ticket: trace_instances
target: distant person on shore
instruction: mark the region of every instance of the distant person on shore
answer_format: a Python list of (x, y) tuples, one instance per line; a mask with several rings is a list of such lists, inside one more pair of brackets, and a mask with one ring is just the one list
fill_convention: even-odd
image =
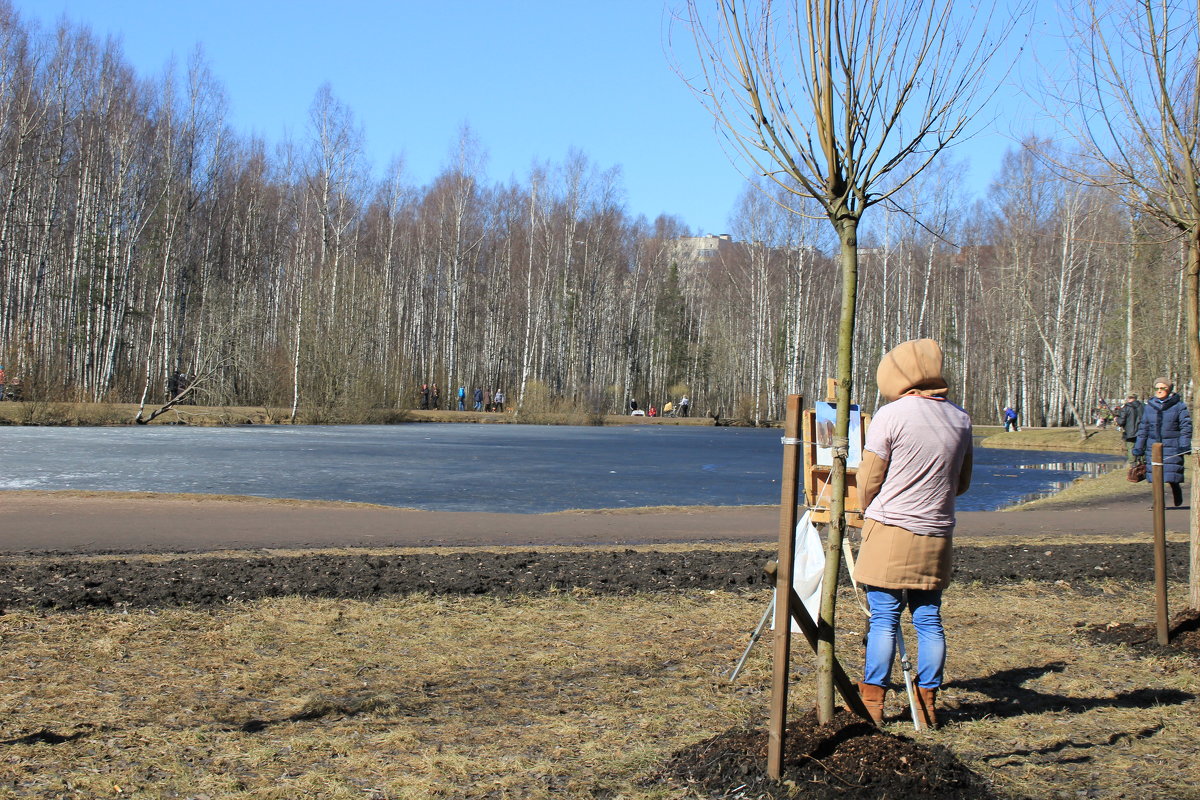
[(681, 397), (678, 405), (679, 411), (679, 416), (686, 417), (689, 415), (690, 403), (689, 397), (685, 395)]
[(1154, 383), (1154, 396), (1145, 403), (1132, 453), (1135, 458), (1142, 459), (1149, 455), (1152, 444), (1160, 441), (1163, 445), (1163, 465), (1148, 463), (1147, 480), (1153, 481), (1153, 470), (1162, 469), (1162, 480), (1170, 486), (1175, 507), (1181, 506), (1183, 501), (1181, 485), (1184, 479), (1184, 458), (1191, 450), (1192, 422), (1186, 405), (1178, 394), (1173, 392), (1173, 383), (1165, 377), (1158, 377)]
[(638, 404), (636, 399), (631, 398), (629, 401), (629, 405), (631, 413), (635, 415), (638, 410)]
[(457, 411), (465, 411), (466, 393), (465, 385), (460, 385), (457, 394)]
[(495, 410), (500, 413), (504, 413), (505, 395), (502, 389), (497, 389), (493, 399)]
[(420, 397), (420, 410), (428, 410), (430, 402), (430, 389), (428, 384), (423, 384), (421, 388)]
[(1019, 428), (1017, 420), (1018, 416), (1017, 412), (1010, 406), (1006, 406), (1003, 411), (1004, 428), (1005, 432), (1019, 432)]
[(946, 399), (948, 385), (943, 376), (943, 352), (932, 338), (902, 342), (882, 358), (877, 370), (877, 386), (887, 403), (878, 409), (868, 429), (857, 482), (865, 508), (862, 543), (853, 577), (866, 588), (870, 614), (863, 679), (858, 690), (875, 723), (882, 722), (885, 695), (896, 648), (896, 635), (905, 606), (910, 610), (918, 644), (915, 704), (920, 718), (930, 728), (936, 727), (936, 698), (943, 679), (945, 637), (940, 610), (943, 592), (951, 577), (955, 498), (969, 488), (973, 461), (971, 420), (965, 410)]
[(1116, 423), (1121, 430), (1125, 445), (1128, 463), (1132, 464), (1136, 462), (1133, 452), (1140, 422), (1144, 412), (1144, 406), (1138, 399), (1136, 394), (1130, 393), (1125, 402), (1116, 413)]
[(477, 386), (473, 392), (473, 409), (478, 412), (483, 410), (483, 390)]
[(437, 384), (433, 383), (431, 389), (431, 408), (437, 411), (440, 407), (440, 391)]
[(484, 412), (490, 412), (494, 410), (493, 399), (493, 394), (491, 388), (489, 387), (484, 390), (483, 400)]
[(651, 404), (648, 411), (648, 416), (652, 418), (657, 417), (657, 410), (655, 406)]
[(0, 401), (4, 401), (7, 387), (7, 377), (3, 366), (0, 366)]

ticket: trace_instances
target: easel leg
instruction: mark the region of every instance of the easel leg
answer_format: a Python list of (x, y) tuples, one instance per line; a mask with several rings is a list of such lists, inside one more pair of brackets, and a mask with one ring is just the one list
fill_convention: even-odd
[(773, 594), (764, 613), (750, 639), (741, 657), (735, 666), (728, 675), (729, 682), (734, 682), (740, 673), (754, 645), (760, 637), (767, 623), (775, 609), (775, 600)]
[[(912, 719), (915, 730), (923, 730), (918, 712), (914, 690), (912, 675), (912, 668), (905, 645), (901, 621), (897, 624), (896, 633), (896, 640), (900, 657), (902, 671)], [(904, 607), (907, 607), (907, 590), (904, 594)]]

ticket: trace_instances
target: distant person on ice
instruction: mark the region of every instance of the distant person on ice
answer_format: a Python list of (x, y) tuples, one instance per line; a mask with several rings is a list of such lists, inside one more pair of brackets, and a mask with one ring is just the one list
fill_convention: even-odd
[(1175, 507), (1181, 506), (1183, 501), (1181, 484), (1184, 479), (1184, 457), (1191, 451), (1192, 422), (1186, 405), (1178, 394), (1173, 392), (1173, 383), (1165, 377), (1158, 377), (1154, 383), (1154, 396), (1145, 403), (1132, 453), (1135, 458), (1141, 459), (1148, 455), (1152, 444), (1160, 441), (1163, 445), (1163, 465), (1148, 464), (1147, 480), (1153, 481), (1153, 470), (1162, 469), (1163, 481), (1170, 486)]
[(942, 376), (943, 353), (934, 339), (903, 342), (884, 356), (877, 369), (877, 385), (887, 403), (878, 409), (868, 429), (856, 481), (865, 507), (862, 543), (853, 577), (866, 588), (870, 612), (863, 680), (858, 686), (865, 705), (876, 723), (882, 722), (885, 695), (896, 648), (896, 633), (904, 607), (909, 609), (918, 639), (916, 706), (924, 724), (936, 728), (935, 706), (945, 661), (945, 639), (940, 610), (943, 589), (951, 582), (952, 535), (955, 524), (955, 498), (969, 488), (973, 461), (971, 420), (965, 410), (946, 399), (948, 385)]

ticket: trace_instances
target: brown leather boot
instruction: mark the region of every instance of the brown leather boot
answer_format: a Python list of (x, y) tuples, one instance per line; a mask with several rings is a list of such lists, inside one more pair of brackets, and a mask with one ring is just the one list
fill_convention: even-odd
[(859, 682), (858, 689), (860, 696), (873, 721), (877, 726), (882, 725), (884, 704), (886, 692), (886, 687)]
[(916, 707), (922, 726), (935, 730), (938, 726), (936, 714), (936, 700), (938, 692), (938, 688), (924, 688), (916, 687)]

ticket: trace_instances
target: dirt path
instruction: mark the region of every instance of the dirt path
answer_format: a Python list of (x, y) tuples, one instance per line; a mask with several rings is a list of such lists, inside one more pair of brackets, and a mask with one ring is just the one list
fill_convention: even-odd
[[(229, 549), (351, 547), (512, 545), (627, 545), (690, 542), (773, 542), (778, 536), (778, 512), (776, 507), (733, 507), (519, 514), (420, 511), (357, 505), (250, 499), (190, 498), (186, 496), (103, 495), (16, 491), (0, 493), (0, 552), (117, 553), (203, 552)], [(960, 540), (988, 536), (1109, 535), (1148, 531), (1152, 528), (1148, 497), (1068, 510), (960, 513), (956, 535)], [(1187, 509), (1167, 509), (1167, 524), (1170, 531), (1187, 531)]]

